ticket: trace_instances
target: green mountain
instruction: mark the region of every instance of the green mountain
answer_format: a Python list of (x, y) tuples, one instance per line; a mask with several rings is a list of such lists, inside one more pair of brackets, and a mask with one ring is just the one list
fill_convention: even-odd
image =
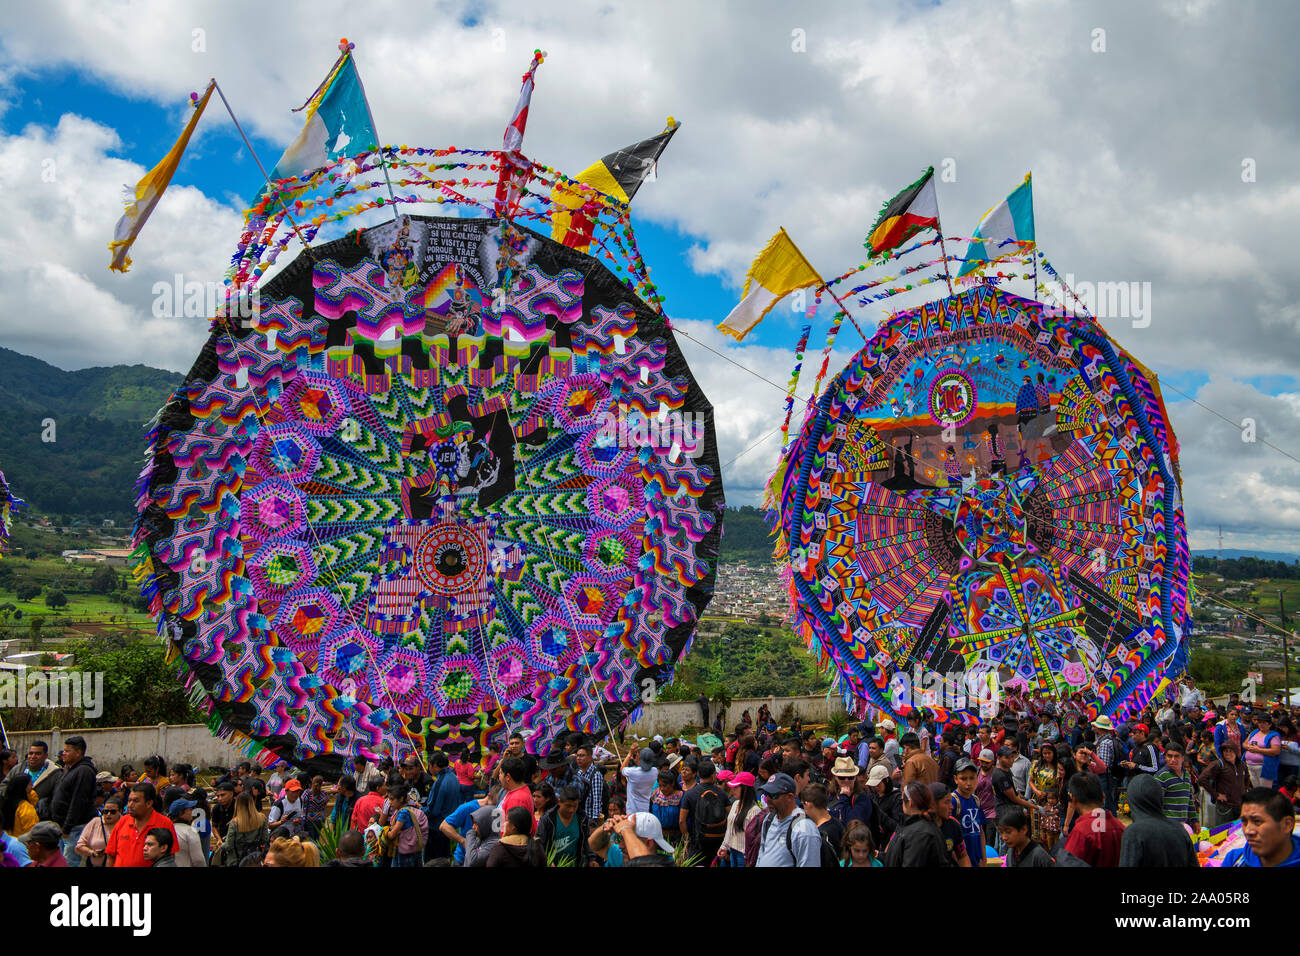
[(775, 541), (763, 511), (753, 506), (745, 506), (737, 508), (727, 507), (723, 517), (723, 533), (719, 549), (719, 560), (723, 563), (737, 563), (744, 561), (751, 565), (771, 563)]
[[(121, 526), (134, 519), (133, 487), (143, 461), (143, 428), (184, 379), (182, 375), (142, 365), (100, 367), (68, 372), (35, 358), (0, 347), (0, 464), (14, 492), (34, 509), (70, 524), (77, 519), (96, 523), (110, 517)], [(727, 508), (719, 558), (724, 562), (770, 562), (773, 543), (767, 522), (758, 508)]]
[(0, 347), (0, 470), (4, 470), (14, 494), (26, 500), (33, 509), (71, 521), (113, 518), (120, 526), (134, 518), (133, 488), (144, 454), (143, 432), (145, 424), (183, 381), (183, 375), (142, 365), (101, 367), (68, 372), (31, 357)]

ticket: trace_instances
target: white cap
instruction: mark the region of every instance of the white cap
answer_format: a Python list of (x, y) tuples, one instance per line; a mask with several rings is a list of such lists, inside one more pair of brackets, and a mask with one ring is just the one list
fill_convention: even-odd
[(652, 813), (644, 812), (639, 812), (631, 815), (635, 822), (635, 834), (642, 839), (655, 842), (661, 849), (670, 854), (674, 853), (674, 848), (664, 837), (660, 822)]

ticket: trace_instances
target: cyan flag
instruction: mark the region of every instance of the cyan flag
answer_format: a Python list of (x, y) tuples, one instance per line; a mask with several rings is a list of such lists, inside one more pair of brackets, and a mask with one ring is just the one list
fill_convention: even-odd
[[(369, 110), (351, 55), (345, 57), (307, 107), (308, 113), (303, 130), (285, 152), (270, 174), (272, 181), (299, 175), (319, 167), (334, 159), (378, 147), (378, 138), (371, 122)], [(265, 184), (258, 194), (258, 201), (266, 193)]]
[(959, 279), (990, 260), (1019, 251), (1017, 246), (999, 246), (1007, 239), (1032, 243), (1035, 239), (1031, 176), (1027, 175), (1023, 183), (986, 215), (979, 225), (969, 246), (961, 269), (958, 274)]

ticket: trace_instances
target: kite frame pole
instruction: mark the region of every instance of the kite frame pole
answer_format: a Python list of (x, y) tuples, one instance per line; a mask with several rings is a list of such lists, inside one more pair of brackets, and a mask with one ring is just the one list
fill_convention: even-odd
[[(233, 111), (218, 82), (213, 77), (211, 81), (222, 101), (245, 146), (259, 168), (269, 189), (274, 190), (274, 187), (265, 168), (249, 140)], [(309, 258), (314, 262), (314, 258), (311, 254), (311, 249), (300, 228), (290, 212), (282, 197), (276, 197), (279, 203)]]
[[(397, 221), (399, 217), (397, 204), (388, 170), (387, 159), (385, 152), (385, 147), (377, 142), (376, 148), (379, 153), (391, 204), (393, 208), (393, 222)], [(359, 68), (355, 68), (355, 54), (350, 51), (346, 55), (351, 55), (354, 62), (354, 70), (366, 107), (368, 117), (371, 127), (375, 132), (376, 140), (380, 139), (371, 106), (369, 102)]]

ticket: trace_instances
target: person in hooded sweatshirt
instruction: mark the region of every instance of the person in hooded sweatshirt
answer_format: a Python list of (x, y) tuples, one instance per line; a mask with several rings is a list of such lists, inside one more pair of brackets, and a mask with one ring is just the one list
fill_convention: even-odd
[(546, 865), (539, 844), (531, 836), (533, 821), (532, 815), (526, 808), (515, 806), (507, 811), (503, 835), (489, 853), (485, 866), (490, 867), (542, 867)]
[(1191, 838), (1183, 825), (1170, 820), (1164, 815), (1162, 786), (1152, 775), (1143, 773), (1134, 778), (1128, 786), (1128, 796), (1132, 821), (1122, 834), (1119, 867), (1199, 867), (1198, 860)]
[(467, 867), (483, 867), (487, 865), (487, 860), (500, 840), (499, 827), (494, 824), (494, 817), (498, 810), (496, 806), (488, 804), (480, 807), (471, 814), (472, 823), (471, 830), (465, 837), (465, 851), (463, 865)]

